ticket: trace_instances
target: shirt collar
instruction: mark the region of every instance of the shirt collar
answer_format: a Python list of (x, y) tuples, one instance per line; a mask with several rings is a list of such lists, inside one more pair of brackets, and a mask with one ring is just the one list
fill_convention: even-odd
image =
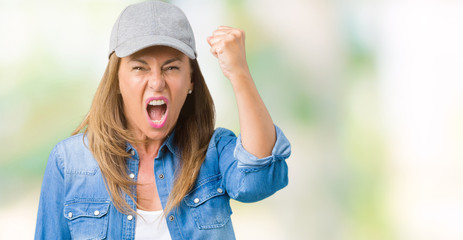
[[(168, 136), (167, 138), (161, 146), (160, 149), (160, 151), (166, 151), (162, 149), (167, 149), (178, 157), (180, 157), (180, 152), (178, 148), (174, 143), (175, 132), (175, 128)], [(127, 142), (126, 145), (126, 152), (131, 153), (132, 149), (134, 152), (134, 158), (135, 156), (138, 160), (138, 154), (136, 150), (131, 144)]]
[(175, 128), (169, 135), (164, 143), (162, 147), (164, 147), (166, 146), (169, 150), (170, 151), (178, 157), (180, 157), (180, 153), (178, 148), (177, 147), (174, 143), (175, 132)]

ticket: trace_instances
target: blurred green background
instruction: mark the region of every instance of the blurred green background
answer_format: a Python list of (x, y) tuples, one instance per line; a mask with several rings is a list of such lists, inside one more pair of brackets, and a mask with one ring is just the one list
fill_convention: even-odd
[[(463, 31), (461, 27), (463, 4), (457, 1), (396, 1), (248, 0), (213, 0), (181, 1), (172, 1), (181, 7), (189, 18), (195, 34), (199, 62), (216, 104), (217, 125), (239, 132), (237, 110), (231, 86), (221, 72), (216, 59), (210, 53), (206, 38), (221, 24), (245, 29), (248, 62), (254, 79), (275, 123), (282, 128), (292, 144), (292, 156), (288, 160), (290, 185), (267, 200), (251, 204), (233, 203), (233, 221), (238, 239), (350, 239), (354, 240), (413, 239), (463, 239), (462, 143), (463, 139), (463, 72)], [(57, 142), (69, 136), (88, 111), (92, 98), (106, 65), (110, 32), (114, 22), (124, 7), (137, 1), (120, 0), (16, 1), (0, 0), (0, 153), (0, 239), (32, 239), (33, 235), (41, 181), (49, 153)]]

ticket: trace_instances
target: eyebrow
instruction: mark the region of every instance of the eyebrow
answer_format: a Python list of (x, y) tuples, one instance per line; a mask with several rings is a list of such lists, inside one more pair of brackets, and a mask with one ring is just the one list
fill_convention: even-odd
[(128, 61), (130, 62), (133, 61), (142, 63), (143, 64), (147, 65), (149, 64), (145, 61), (141, 59), (137, 58), (132, 58)]
[[(182, 59), (180, 57), (176, 56), (177, 57), (174, 57), (165, 61), (162, 65), (163, 66), (173, 62), (178, 61), (182, 62)], [(147, 65), (149, 64), (145, 61), (139, 58), (132, 58), (128, 61), (131, 62), (129, 61), (134, 61), (139, 62), (143, 64)]]
[(182, 62), (182, 59), (180, 57), (176, 56), (176, 57), (170, 59), (164, 62), (163, 65), (166, 65), (173, 62), (178, 61)]

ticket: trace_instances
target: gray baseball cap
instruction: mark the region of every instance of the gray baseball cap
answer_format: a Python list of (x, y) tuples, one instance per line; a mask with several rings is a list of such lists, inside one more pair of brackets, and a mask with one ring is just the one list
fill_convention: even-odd
[(110, 40), (109, 56), (114, 52), (120, 58), (128, 56), (138, 51), (151, 46), (166, 46), (171, 47), (180, 51), (187, 55), (190, 59), (195, 59), (197, 55), (196, 53), (195, 42), (193, 32), (188, 20), (181, 9), (171, 4), (159, 1), (148, 1), (131, 5), (124, 9), (116, 21), (113, 27)]

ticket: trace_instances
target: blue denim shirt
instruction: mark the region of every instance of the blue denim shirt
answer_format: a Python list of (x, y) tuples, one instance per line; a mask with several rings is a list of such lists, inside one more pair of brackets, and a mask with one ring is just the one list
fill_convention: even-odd
[[(240, 134), (237, 138), (230, 130), (220, 128), (216, 129), (210, 141), (205, 160), (201, 167), (194, 189), (186, 195), (178, 207), (166, 215), (168, 228), (172, 239), (235, 239), (234, 233), (230, 217), (232, 213), (229, 202), (230, 198), (243, 202), (253, 202), (261, 200), (271, 195), (288, 184), (288, 171), (285, 159), (290, 156), (290, 144), (280, 129), (275, 126), (277, 139), (271, 155), (260, 160), (245, 150), (241, 144)], [(57, 144), (50, 154), (42, 185), (36, 228), (35, 239), (134, 239), (135, 231), (135, 216), (123, 214), (115, 208), (107, 191), (98, 164), (84, 143), (82, 134), (71, 137)], [(155, 160), (154, 169), (159, 196), (164, 209), (174, 179), (174, 172), (180, 161), (179, 151), (173, 143), (173, 134), (171, 134), (162, 145)], [(138, 173), (139, 157), (136, 150), (129, 143), (126, 150), (133, 155), (127, 160), (128, 174), (136, 181)], [(126, 201), (135, 209), (135, 203), (126, 195)]]

